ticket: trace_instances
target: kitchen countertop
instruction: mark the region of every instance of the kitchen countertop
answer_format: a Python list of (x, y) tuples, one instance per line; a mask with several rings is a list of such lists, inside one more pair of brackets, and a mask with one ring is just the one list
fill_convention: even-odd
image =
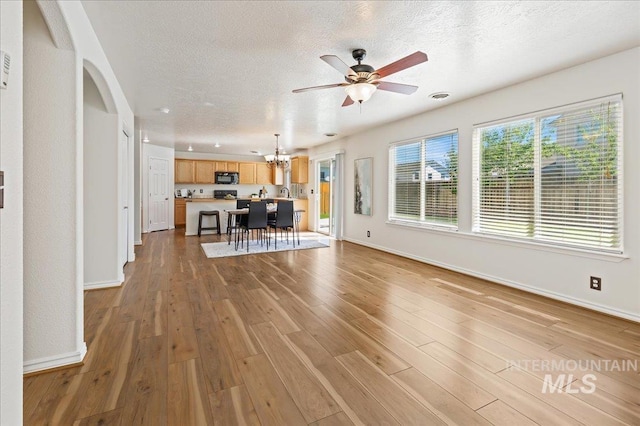
[[(185, 201), (190, 202), (215, 202), (232, 201), (236, 201), (236, 199), (225, 199), (205, 198), (184, 198)], [(298, 198), (292, 198), (276, 197), (268, 198), (277, 201), (285, 201), (289, 200), (292, 201), (301, 200)], [(258, 201), (262, 199), (255, 197), (257, 198), (249, 198), (253, 201)], [(250, 199), (246, 198), (238, 197), (240, 199)]]

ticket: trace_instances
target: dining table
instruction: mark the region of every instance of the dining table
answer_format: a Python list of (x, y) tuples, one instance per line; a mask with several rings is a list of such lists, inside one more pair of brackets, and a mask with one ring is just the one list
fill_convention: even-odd
[[(228, 224), (237, 223), (237, 216), (247, 215), (249, 212), (249, 208), (243, 208), (239, 209), (228, 209), (223, 211), (229, 215)], [(300, 234), (299, 223), (301, 219), (301, 214), (307, 211), (304, 209), (294, 209), (294, 234), (293, 238), (295, 239), (297, 233), (297, 241), (300, 245)], [(273, 203), (267, 205), (267, 214), (273, 214), (277, 213), (277, 204)], [(231, 235), (232, 231), (235, 227), (233, 226), (227, 226), (228, 245), (231, 243)]]

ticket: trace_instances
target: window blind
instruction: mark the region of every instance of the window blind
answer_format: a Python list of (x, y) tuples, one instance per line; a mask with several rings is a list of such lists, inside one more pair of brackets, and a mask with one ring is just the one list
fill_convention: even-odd
[(401, 223), (424, 224), (452, 227), (457, 227), (457, 179), (458, 137), (457, 132), (450, 132), (417, 140), (392, 144), (389, 149), (389, 165), (390, 169), (389, 190), (389, 220)]
[(620, 95), (553, 110), (544, 111), (531, 116), (487, 126), (477, 126), (474, 131), (474, 231), (484, 233), (600, 251), (622, 252), (621, 230), (622, 198), (621, 166), (622, 128), (622, 101)]

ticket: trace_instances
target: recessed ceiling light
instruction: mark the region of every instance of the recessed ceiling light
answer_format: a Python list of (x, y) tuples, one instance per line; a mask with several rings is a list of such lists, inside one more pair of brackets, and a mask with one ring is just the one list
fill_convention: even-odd
[(159, 108), (159, 111), (163, 113), (168, 114), (170, 111), (170, 109), (166, 107), (161, 107), (163, 108)]
[(325, 133), (324, 136), (329, 137), (333, 137), (337, 136), (337, 133)]
[(443, 100), (449, 97), (451, 94), (447, 92), (437, 92), (429, 95), (429, 98), (439, 101)]
[(148, 143), (150, 142), (149, 138), (145, 136), (142, 141), (144, 143)]
[(251, 154), (261, 155), (261, 153), (259, 151), (253, 150), (249, 152), (253, 153)]
[(193, 151), (193, 149), (191, 145), (189, 145), (188, 150), (188, 151), (192, 152), (190, 151)]
[(221, 145), (218, 143), (217, 142), (214, 146), (215, 148), (219, 148)]

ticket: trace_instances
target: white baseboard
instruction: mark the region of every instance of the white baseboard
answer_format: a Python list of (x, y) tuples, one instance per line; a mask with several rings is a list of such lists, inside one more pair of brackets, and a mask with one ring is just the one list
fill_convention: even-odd
[(117, 287), (121, 286), (124, 280), (110, 280), (108, 281), (101, 281), (89, 283), (85, 283), (84, 286), (84, 290), (90, 290), (106, 288)]
[(83, 361), (85, 354), (86, 356), (87, 349), (86, 342), (83, 342), (83, 346), (79, 351), (66, 353), (37, 359), (23, 362), (23, 374), (26, 374), (44, 370), (62, 367), (69, 365), (77, 364)]
[(372, 248), (439, 267), (471, 276), (487, 280), (492, 282), (550, 298), (610, 315), (640, 323), (640, 315), (636, 313), (630, 312), (607, 306), (594, 303), (570, 296), (555, 292), (504, 279), (475, 271), (417, 256), (407, 253), (368, 243), (358, 240), (344, 237), (344, 240), (360, 245)]
[(136, 240), (135, 242), (134, 240), (134, 245), (142, 245), (142, 240)]

